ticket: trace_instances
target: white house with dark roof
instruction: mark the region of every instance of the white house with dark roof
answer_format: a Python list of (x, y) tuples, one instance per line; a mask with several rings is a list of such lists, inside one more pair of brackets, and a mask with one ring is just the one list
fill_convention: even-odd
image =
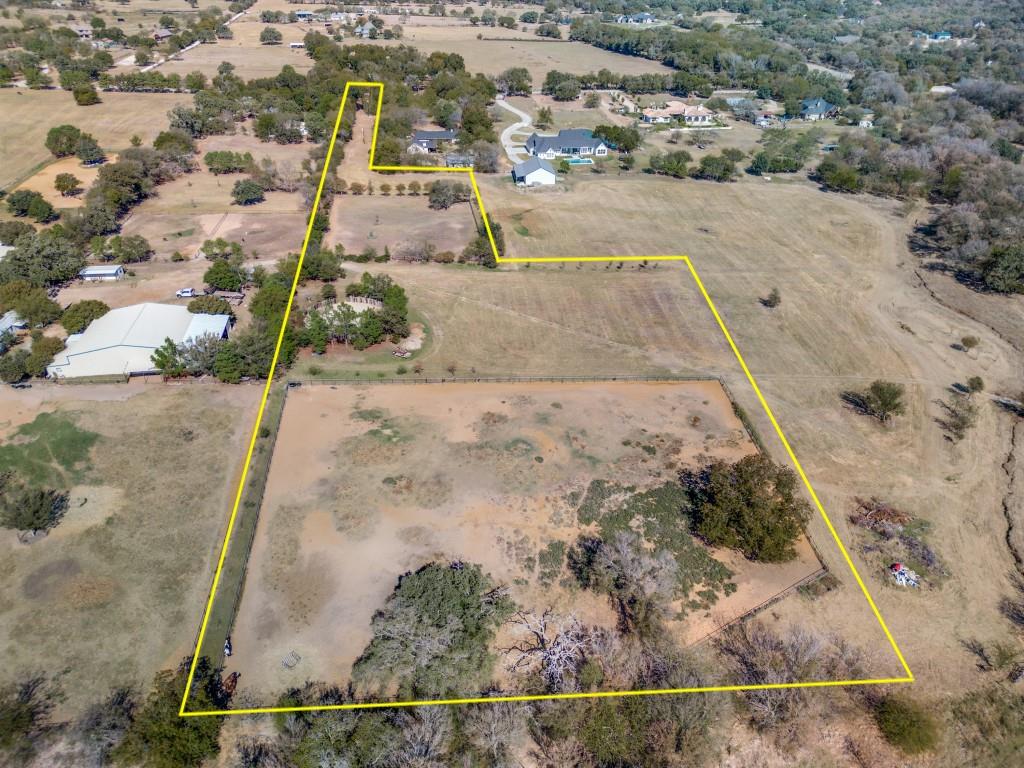
[(412, 133), (411, 141), (407, 148), (407, 152), (411, 154), (424, 154), (438, 151), (442, 145), (456, 143), (458, 134), (453, 130), (417, 130)]
[(181, 305), (143, 303), (115, 309), (92, 321), (83, 332), (67, 337), (65, 349), (58, 353), (47, 369), (48, 375), (55, 378), (71, 378), (142, 375), (156, 373), (156, 368), (151, 359), (153, 352), (169, 338), (176, 344), (187, 344), (203, 336), (212, 335), (217, 338), (227, 338), (230, 321), (229, 315), (193, 314)]
[(543, 135), (536, 133), (531, 134), (526, 143), (526, 151), (532, 156), (549, 160), (559, 157), (587, 157), (591, 156), (602, 157), (608, 155), (608, 147), (602, 139), (593, 136), (592, 131), (585, 129), (563, 129), (556, 135)]
[(525, 161), (517, 164), (512, 168), (512, 176), (515, 183), (519, 186), (550, 186), (556, 184), (557, 176), (555, 170), (547, 161), (536, 157), (532, 157)]
[(804, 99), (801, 108), (800, 117), (805, 120), (812, 121), (834, 118), (838, 113), (838, 107), (821, 98)]

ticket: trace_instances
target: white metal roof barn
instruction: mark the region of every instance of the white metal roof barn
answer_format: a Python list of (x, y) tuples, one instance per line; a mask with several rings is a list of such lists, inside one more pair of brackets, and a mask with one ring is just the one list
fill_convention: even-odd
[(230, 317), (225, 315), (192, 314), (183, 306), (152, 303), (142, 303), (112, 310), (94, 321), (82, 333), (69, 336), (64, 350), (57, 355), (47, 371), (51, 377), (69, 378), (148, 374), (157, 372), (150, 355), (169, 338), (176, 343), (187, 343), (209, 333), (222, 339), (227, 336)]

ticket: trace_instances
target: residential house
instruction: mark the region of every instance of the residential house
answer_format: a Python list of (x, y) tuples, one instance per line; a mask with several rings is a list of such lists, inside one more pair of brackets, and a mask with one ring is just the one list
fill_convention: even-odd
[(315, 14), (311, 11), (305, 10), (299, 10), (295, 12), (295, 16), (298, 21), (306, 22), (310, 21), (314, 18)]
[(410, 144), (406, 150), (411, 154), (424, 154), (436, 152), (446, 143), (456, 143), (458, 134), (453, 130), (415, 130), (412, 135)]
[(862, 128), (867, 128), (869, 129), (874, 127), (874, 120), (875, 116), (873, 112), (867, 111), (863, 113), (858, 121), (858, 126)]
[(706, 125), (715, 121), (716, 113), (702, 105), (691, 105), (678, 101), (668, 101), (664, 108), (649, 108), (642, 110), (642, 118), (644, 122), (655, 124), (672, 122), (674, 120), (679, 120), (689, 125)]
[(833, 118), (838, 114), (838, 108), (834, 105), (820, 98), (803, 100), (800, 116), (803, 120), (814, 121)]
[(370, 38), (376, 34), (376, 29), (371, 23), (366, 23), (355, 27), (354, 34), (358, 37), (366, 39)]
[(0, 336), (20, 330), (26, 329), (29, 325), (13, 310), (9, 310), (0, 317)]
[(474, 159), (472, 155), (460, 153), (450, 153), (445, 156), (445, 166), (450, 168), (457, 167), (465, 167), (472, 168), (474, 165)]
[(764, 129), (771, 127), (776, 119), (774, 114), (768, 112), (761, 111), (753, 113), (752, 122), (756, 127)]
[(526, 142), (526, 150), (530, 155), (549, 160), (559, 157), (592, 156), (602, 157), (608, 155), (608, 145), (601, 139), (593, 136), (592, 131), (585, 129), (564, 129), (554, 136), (532, 133)]
[(627, 15), (620, 15), (616, 17), (616, 22), (622, 24), (653, 24), (658, 20), (652, 14), (645, 12)]
[(512, 168), (512, 176), (515, 183), (519, 186), (550, 186), (556, 184), (557, 176), (553, 167), (546, 161), (537, 157), (532, 157), (525, 161), (517, 164)]
[(94, 31), (91, 26), (81, 25), (77, 25), (69, 27), (77, 36), (81, 40), (92, 40)]
[(157, 28), (153, 34), (153, 38), (156, 42), (160, 43), (166, 40), (175, 34), (173, 31), (166, 28)]

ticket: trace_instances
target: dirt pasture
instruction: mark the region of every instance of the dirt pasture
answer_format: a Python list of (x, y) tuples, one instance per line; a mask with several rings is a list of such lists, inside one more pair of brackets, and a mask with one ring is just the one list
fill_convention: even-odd
[(409, 198), (392, 195), (384, 196), (379, 194), (371, 195), (337, 197), (331, 211), (331, 228), (324, 241), (329, 245), (343, 244), (347, 253), (358, 253), (370, 246), (382, 253), (387, 246), (393, 255), (406, 244), (431, 243), (438, 252), (451, 251), (458, 255), (476, 234), (474, 219), (468, 203), (455, 205), (445, 210), (429, 209), (426, 197)]
[[(229, 670), (241, 672), (246, 692), (263, 700), (286, 687), (311, 679), (347, 683), (352, 664), (370, 639), (370, 620), (394, 587), (398, 576), (432, 561), (478, 562), (525, 610), (573, 612), (587, 623), (612, 628), (616, 617), (604, 597), (577, 588), (559, 557), (553, 571), (545, 573), (543, 550), (569, 544), (595, 524), (579, 520), (577, 508), (600, 480), (631, 489), (650, 489), (674, 482), (679, 468), (697, 466), (711, 456), (734, 460), (754, 450), (720, 385), (710, 380), (656, 383), (470, 383), (397, 386), (314, 386), (290, 391), (276, 445), (233, 640)], [(724, 598), (719, 581), (698, 577), (688, 601), (702, 588), (718, 596), (700, 607), (690, 606), (669, 626), (681, 644), (691, 643), (819, 567), (811, 549), (803, 542), (798, 559), (783, 566), (757, 566), (708, 550), (694, 540), (679, 567), (718, 573), (718, 558), (726, 559), (736, 591)], [(303, 659), (291, 670), (280, 663), (292, 650)], [(499, 671), (503, 684), (514, 687), (515, 682)]]
[[(38, 192), (57, 209), (79, 208), (84, 204), (84, 193), (97, 177), (101, 166), (85, 166), (75, 157), (57, 159), (44, 167), (24, 182), (17, 188)], [(68, 172), (78, 178), (81, 183), (82, 192), (77, 195), (64, 197), (53, 187), (57, 175)], [(116, 162), (117, 155), (108, 156), (108, 162)]]
[[(22, 545), (13, 531), (0, 530), (0, 652), (5, 660), (0, 679), (4, 683), (36, 669), (59, 675), (67, 697), (58, 716), (75, 716), (122, 684), (146, 691), (156, 671), (174, 666), (191, 653), (248, 434), (259, 399), (258, 387), (164, 385), (155, 380), (118, 385), (35, 386), (22, 392), (0, 387), (0, 452), (15, 468), (70, 492), (69, 511), (49, 536)], [(85, 456), (70, 455), (73, 444), (85, 448)]]
[(190, 94), (102, 93), (102, 104), (86, 107), (76, 106), (70, 93), (63, 91), (35, 91), (23, 88), (13, 89), (0, 89), (0, 112), (4, 117), (4, 127), (0, 134), (0, 187), (8, 188), (32, 174), (38, 165), (53, 159), (44, 144), (47, 132), (53, 126), (70, 123), (93, 135), (104, 149), (115, 152), (128, 148), (131, 135), (137, 135), (148, 145), (166, 125), (166, 112), (176, 105), (190, 105), (193, 99)]

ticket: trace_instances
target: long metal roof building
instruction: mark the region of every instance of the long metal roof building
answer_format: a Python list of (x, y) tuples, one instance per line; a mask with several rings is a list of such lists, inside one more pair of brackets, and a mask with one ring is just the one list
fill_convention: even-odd
[(227, 336), (230, 319), (228, 315), (191, 314), (184, 306), (152, 303), (142, 303), (112, 310), (94, 321), (81, 333), (69, 336), (64, 350), (57, 355), (47, 371), (51, 377), (68, 378), (147, 374), (157, 372), (150, 355), (169, 338), (176, 343), (187, 343), (209, 333), (221, 339)]

